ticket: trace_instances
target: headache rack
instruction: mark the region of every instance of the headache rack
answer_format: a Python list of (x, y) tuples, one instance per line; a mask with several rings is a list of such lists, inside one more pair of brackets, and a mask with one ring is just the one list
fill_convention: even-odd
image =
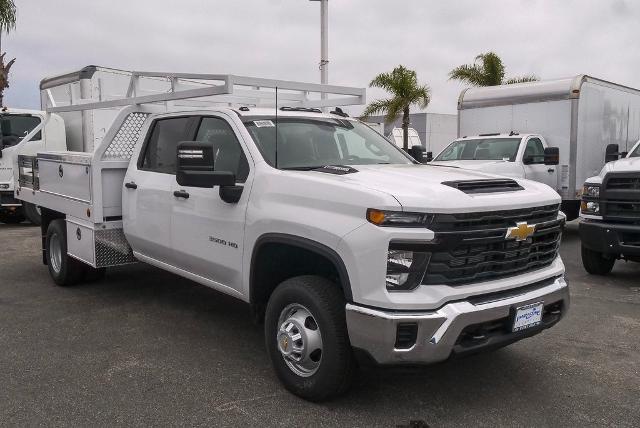
[(52, 113), (104, 109), (144, 104), (164, 104), (171, 107), (199, 108), (222, 105), (231, 106), (275, 107), (284, 106), (308, 108), (321, 108), (351, 105), (363, 105), (366, 101), (366, 89), (351, 87), (242, 76), (229, 74), (179, 73), (163, 72), (129, 71), (93, 66), (88, 66), (79, 71), (42, 80), (40, 85), (42, 109)]

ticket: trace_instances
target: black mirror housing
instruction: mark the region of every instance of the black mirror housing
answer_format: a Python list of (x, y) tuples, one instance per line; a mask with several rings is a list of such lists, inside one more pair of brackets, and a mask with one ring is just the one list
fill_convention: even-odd
[(234, 173), (229, 171), (214, 171), (214, 153), (212, 144), (205, 142), (182, 142), (178, 145), (177, 154), (177, 164), (176, 179), (179, 185), (190, 187), (211, 188), (215, 186), (234, 186), (236, 183), (236, 178)]
[(559, 163), (559, 148), (557, 147), (548, 147), (544, 149), (544, 164), (547, 165), (558, 165)]
[(425, 150), (422, 146), (418, 145), (413, 145), (408, 151), (409, 155), (411, 155), (414, 159), (420, 163), (424, 163), (424, 154)]
[(606, 146), (605, 157), (605, 162), (610, 162), (618, 160), (620, 155), (619, 152), (619, 146), (616, 144), (609, 144)]
[(425, 162), (431, 162), (434, 158), (433, 153), (432, 151), (427, 151), (425, 157)]

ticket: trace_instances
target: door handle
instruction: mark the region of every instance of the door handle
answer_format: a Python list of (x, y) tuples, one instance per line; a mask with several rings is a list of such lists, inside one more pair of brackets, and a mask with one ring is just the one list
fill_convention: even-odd
[(190, 195), (189, 194), (188, 192), (184, 191), (180, 190), (182, 191), (174, 191), (173, 194), (176, 197), (188, 199)]
[(549, 173), (552, 173), (556, 171), (554, 170), (556, 169), (550, 168), (546, 171)]
[(129, 189), (137, 189), (138, 186), (137, 185), (135, 182), (127, 182), (126, 184), (125, 182), (125, 187)]

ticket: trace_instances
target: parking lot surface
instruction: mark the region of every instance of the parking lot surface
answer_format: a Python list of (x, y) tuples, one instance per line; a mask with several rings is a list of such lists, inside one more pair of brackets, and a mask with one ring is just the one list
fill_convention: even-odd
[(412, 421), (422, 421), (425, 426), (640, 426), (640, 264), (619, 262), (609, 277), (588, 276), (581, 266), (576, 224), (569, 224), (561, 250), (567, 269), (572, 301), (569, 315), (555, 328), (495, 352), (416, 369), (364, 369), (349, 394), (328, 403), (310, 404), (284, 391), (274, 376), (265, 349), (261, 326), (254, 325), (247, 305), (187, 280), (143, 264), (110, 270), (103, 282), (67, 288), (55, 287), (41, 261), (39, 228), (26, 225), (10, 226), (0, 224), (0, 425), (112, 426), (117, 425), (299, 426), (409, 426)]

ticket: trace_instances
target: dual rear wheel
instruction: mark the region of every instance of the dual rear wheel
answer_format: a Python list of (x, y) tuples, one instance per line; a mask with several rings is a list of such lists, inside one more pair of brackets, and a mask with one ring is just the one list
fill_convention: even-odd
[(49, 272), (55, 283), (60, 286), (68, 286), (76, 284), (83, 281), (88, 282), (96, 281), (104, 277), (105, 272), (105, 268), (96, 269), (71, 257), (67, 253), (67, 246), (66, 225), (64, 220), (60, 219), (52, 220), (47, 229), (45, 244), (46, 255)]

